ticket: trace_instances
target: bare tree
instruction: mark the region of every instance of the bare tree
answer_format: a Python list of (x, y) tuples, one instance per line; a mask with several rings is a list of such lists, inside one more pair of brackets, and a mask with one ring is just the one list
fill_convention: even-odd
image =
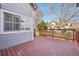
[(56, 4), (54, 3), (50, 3), (47, 5), (49, 5), (48, 9), (49, 7), (48, 11), (51, 11), (48, 13), (52, 14), (55, 14), (56, 12)]
[(62, 13), (62, 17), (64, 17), (64, 20), (68, 21), (67, 20), (69, 21), (72, 17), (76, 16), (75, 15), (76, 9), (76, 4), (72, 3), (67, 3), (69, 4), (63, 4)]
[[(61, 9), (59, 13), (60, 13), (59, 19), (61, 24), (61, 21), (63, 21), (62, 25), (60, 26), (63, 26), (67, 23), (74, 17), (79, 16), (75, 14), (79, 14), (77, 11), (78, 11), (76, 5), (76, 3), (62, 3), (60, 9)], [(56, 4), (52, 4), (54, 3), (50, 4), (49, 5), (49, 9), (52, 14), (56, 13)]]

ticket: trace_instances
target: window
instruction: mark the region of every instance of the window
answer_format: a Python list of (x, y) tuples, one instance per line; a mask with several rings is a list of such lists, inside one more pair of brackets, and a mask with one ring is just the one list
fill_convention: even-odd
[(79, 7), (79, 3), (78, 2), (76, 6)]
[[(6, 10), (1, 10), (1, 15), (2, 15), (1, 21), (2, 21), (1, 24), (2, 26), (1, 26), (1, 32), (0, 33), (4, 34), (5, 33), (7, 34), (7, 33), (18, 33), (23, 31), (24, 32), (24, 31), (31, 30), (31, 22), (29, 20), (30, 17), (28, 17), (20, 14), (14, 13), (14, 12), (6, 11)], [(28, 21), (30, 22), (28, 23)], [(29, 25), (30, 24), (30, 25)]]
[(4, 31), (15, 31), (20, 30), (20, 16), (8, 13), (4, 12)]
[(21, 19), (20, 28), (22, 30), (30, 30), (31, 28), (29, 27), (32, 27), (28, 24), (31, 24), (27, 22), (30, 20), (26, 17), (24, 17)]

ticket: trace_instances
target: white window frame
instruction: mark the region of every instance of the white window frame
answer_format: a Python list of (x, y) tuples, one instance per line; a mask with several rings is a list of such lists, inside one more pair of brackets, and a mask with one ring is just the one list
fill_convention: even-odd
[(26, 30), (14, 31), (6, 31), (5, 33), (4, 28), (4, 12), (16, 15), (23, 16), (23, 15), (9, 11), (2, 9), (1, 10), (1, 21), (0, 26), (1, 24), (1, 29), (0, 34), (5, 34), (18, 33), (25, 32), (29, 32), (33, 31), (31, 27), (30, 30)]
[[(8, 25), (4, 26), (4, 30), (3, 29), (4, 32), (9, 31), (20, 31), (20, 21), (21, 17), (18, 15), (13, 14), (5, 12), (4, 11), (4, 24), (2, 25), (5, 25), (7, 22), (7, 24), (11, 24), (11, 30), (6, 30), (5, 26), (6, 27)], [(5, 19), (7, 19), (5, 17), (5, 13), (11, 15), (11, 21), (9, 22), (8, 20), (8, 23)], [(18, 16), (19, 17), (18, 22), (15, 22), (14, 17), (15, 17)], [(18, 24), (19, 26), (19, 28), (17, 29), (14, 28), (14, 24), (15, 25)], [(10, 28), (9, 27), (9, 29), (10, 29)]]

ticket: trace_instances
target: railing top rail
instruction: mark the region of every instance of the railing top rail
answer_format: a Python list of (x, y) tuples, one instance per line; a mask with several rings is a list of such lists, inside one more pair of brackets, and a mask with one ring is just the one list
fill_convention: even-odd
[(71, 30), (75, 31), (75, 29), (47, 29), (50, 30)]

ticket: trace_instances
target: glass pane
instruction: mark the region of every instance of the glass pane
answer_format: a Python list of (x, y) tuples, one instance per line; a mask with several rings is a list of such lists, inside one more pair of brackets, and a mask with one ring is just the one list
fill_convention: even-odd
[(22, 30), (26, 30), (24, 28), (20, 28)]
[(79, 3), (77, 3), (77, 7), (79, 7)]
[(4, 12), (4, 21), (7, 22), (12, 22), (12, 14), (11, 14)]
[(13, 18), (13, 22), (20, 22), (20, 17), (18, 16), (14, 16)]
[(10, 23), (5, 23), (4, 26), (4, 31), (12, 31), (12, 24)]
[(21, 20), (19, 21), (22, 23), (25, 21)]
[(30, 28), (25, 28), (25, 30), (30, 30)]
[(24, 26), (25, 24), (21, 22), (20, 25), (20, 29), (23, 30), (24, 30)]
[(20, 30), (20, 16), (11, 14), (4, 12), (4, 31), (9, 31)]
[(13, 30), (20, 30), (20, 24), (13, 24)]

